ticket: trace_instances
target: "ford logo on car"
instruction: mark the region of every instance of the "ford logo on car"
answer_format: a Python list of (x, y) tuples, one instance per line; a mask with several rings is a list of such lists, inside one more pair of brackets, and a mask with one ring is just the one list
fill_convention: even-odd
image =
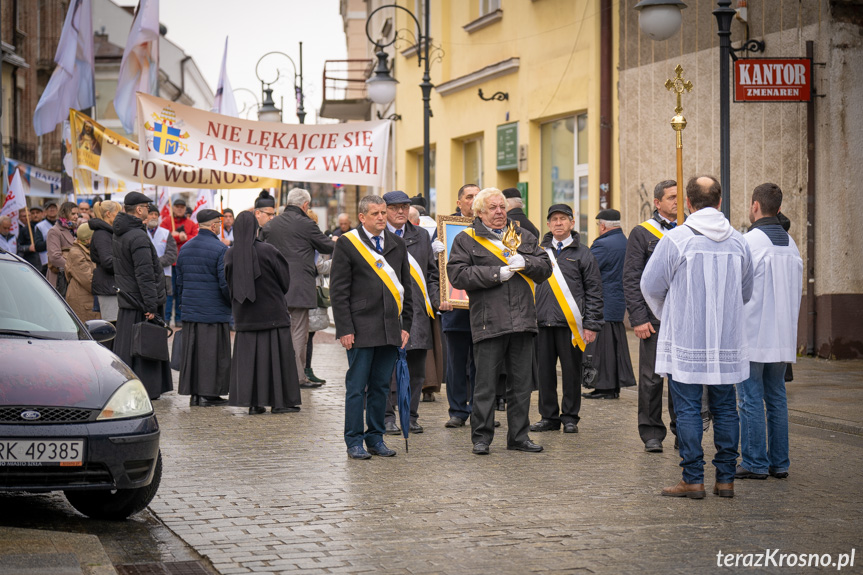
[(41, 414), (37, 411), (33, 410), (25, 410), (20, 413), (20, 417), (25, 420), (29, 421), (33, 421), (41, 418)]

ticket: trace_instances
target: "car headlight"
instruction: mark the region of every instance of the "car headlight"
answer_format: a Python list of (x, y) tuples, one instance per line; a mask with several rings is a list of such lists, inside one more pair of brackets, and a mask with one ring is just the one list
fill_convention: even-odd
[(133, 379), (128, 381), (118, 388), (107, 403), (97, 418), (97, 420), (102, 420), (137, 417), (148, 415), (153, 412), (153, 408), (144, 385), (137, 379)]

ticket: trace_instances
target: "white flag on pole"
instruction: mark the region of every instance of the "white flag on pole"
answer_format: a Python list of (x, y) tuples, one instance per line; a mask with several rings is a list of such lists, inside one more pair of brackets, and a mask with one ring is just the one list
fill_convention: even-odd
[(138, 11), (131, 28), (122, 59), (114, 102), (115, 109), (125, 131), (130, 134), (134, 133), (137, 110), (136, 91), (154, 95), (158, 94), (159, 43), (159, 0), (139, 0)]
[(94, 91), (94, 53), (91, 8), (91, 0), (74, 0), (69, 7), (54, 60), (57, 65), (37, 105), (33, 118), (35, 133), (40, 136), (53, 131), (59, 123), (68, 118), (70, 108), (82, 110), (93, 106), (95, 102)]
[(171, 216), (170, 193), (170, 189), (164, 186), (157, 186), (157, 199), (158, 201), (157, 206), (160, 216), (160, 222), (168, 220)]
[(12, 221), (11, 233), (17, 237), (18, 231), (18, 212), (23, 209), (27, 208), (25, 196), (24, 184), (21, 179), (20, 170), (16, 169), (3, 205), (0, 209), (0, 217), (5, 216), (9, 216)]
[(191, 217), (192, 220), (197, 223), (197, 216), (200, 210), (207, 209), (215, 209), (214, 202), (214, 190), (204, 189), (200, 189), (196, 201)]
[(225, 46), (218, 84), (216, 89), (213, 108), (211, 111), (224, 115), (235, 117), (239, 117), (239, 113), (230, 82), (228, 78), (226, 68), (228, 43), (228, 39), (226, 36)]

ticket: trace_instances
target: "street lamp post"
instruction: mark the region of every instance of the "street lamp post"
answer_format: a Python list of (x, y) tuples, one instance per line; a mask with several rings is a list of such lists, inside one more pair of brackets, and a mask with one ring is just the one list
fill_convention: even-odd
[(261, 105), (258, 110), (258, 117), (260, 121), (282, 122), (282, 111), (276, 106), (272, 96), (272, 86), (281, 78), (281, 73), (277, 68), (275, 79), (269, 82), (262, 78), (259, 72), (260, 63), (267, 57), (274, 54), (285, 57), (292, 65), (294, 72), (294, 91), (297, 104), (297, 115), (300, 124), (304, 124), (306, 113), (304, 109), (302, 58), (302, 42), (299, 42), (299, 70), (291, 57), (282, 52), (274, 51), (264, 54), (257, 62), (255, 72), (258, 79), (261, 83), (262, 91)]
[[(712, 12), (717, 21), (720, 52), (720, 79), (719, 83), (720, 95), (720, 182), (722, 193), (721, 209), (726, 218), (730, 218), (730, 61), (736, 58), (734, 53), (740, 51), (764, 52), (764, 41), (748, 40), (741, 48), (732, 48), (731, 43), (731, 22), (737, 11), (730, 7), (732, 0), (717, 0), (717, 8)], [(644, 33), (655, 40), (666, 40), (678, 32), (682, 21), (680, 10), (687, 7), (681, 0), (643, 0), (634, 7), (639, 11), (639, 25)], [(678, 182), (678, 189), (682, 190), (683, 182)]]
[(419, 21), (411, 11), (397, 4), (382, 5), (370, 13), (366, 22), (365, 31), (368, 39), (375, 45), (378, 62), (372, 76), (366, 81), (369, 98), (377, 104), (387, 106), (394, 100), (398, 81), (391, 76), (387, 64), (387, 55), (383, 48), (394, 44), (399, 35), (395, 34), (389, 43), (382, 43), (373, 39), (369, 32), (369, 25), (374, 14), (381, 10), (389, 8), (403, 10), (413, 19), (419, 32), (415, 46), (418, 59), (418, 65), (424, 65), (424, 73), (420, 84), (424, 108), (423, 125), (423, 196), (428, 202), (430, 187), (430, 145), (429, 138), (431, 109), (430, 108), (430, 96), (433, 85), (430, 80), (430, 73), (429, 49), (431, 40), (428, 34), (430, 26), (430, 0), (426, 0), (424, 4), (424, 26), (421, 26)]

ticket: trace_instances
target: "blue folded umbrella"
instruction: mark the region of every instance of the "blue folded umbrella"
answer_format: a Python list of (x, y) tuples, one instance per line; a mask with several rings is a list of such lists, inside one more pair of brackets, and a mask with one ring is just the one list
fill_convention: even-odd
[(406, 454), (408, 451), (408, 439), (410, 423), (410, 407), (411, 401), (410, 378), (406, 356), (406, 350), (403, 348), (399, 348), (399, 356), (396, 365), (396, 375), (398, 395), (398, 412), (402, 433), (405, 439)]

